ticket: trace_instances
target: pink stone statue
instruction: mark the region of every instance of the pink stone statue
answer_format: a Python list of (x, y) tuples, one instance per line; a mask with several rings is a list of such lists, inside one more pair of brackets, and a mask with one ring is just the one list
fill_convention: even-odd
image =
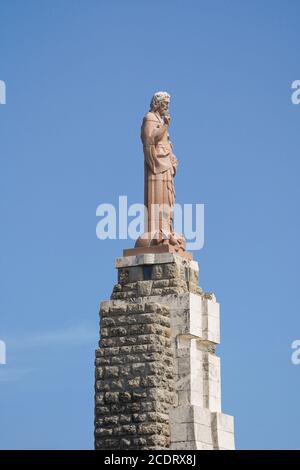
[(175, 199), (174, 177), (176, 173), (178, 162), (173, 152), (173, 148), (168, 131), (170, 123), (170, 116), (168, 111), (170, 100), (170, 95), (165, 92), (156, 92), (151, 101), (150, 110), (144, 117), (141, 130), (141, 137), (143, 145), (145, 165), (144, 166), (144, 203), (147, 209), (147, 214), (145, 222), (145, 232), (137, 241), (135, 247), (149, 247), (163, 244), (172, 246), (174, 251), (183, 251), (185, 248), (185, 242), (183, 236), (174, 233), (173, 222), (173, 210)]

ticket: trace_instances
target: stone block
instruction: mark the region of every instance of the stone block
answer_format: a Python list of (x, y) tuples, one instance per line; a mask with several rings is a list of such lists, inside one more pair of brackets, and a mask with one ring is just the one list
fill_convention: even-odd
[(140, 281), (144, 279), (143, 274), (143, 267), (141, 266), (133, 266), (128, 269), (129, 273), (129, 282), (132, 283), (137, 282), (135, 281)]
[(215, 298), (209, 299), (205, 299), (205, 297), (202, 301), (202, 306), (203, 328), (203, 339), (218, 344), (220, 343), (220, 325), (219, 304), (213, 299)]
[(172, 426), (172, 423), (171, 425), (171, 442), (186, 441), (192, 440), (190, 439), (189, 438), (189, 427), (194, 425), (189, 423), (183, 422), (184, 423), (180, 422), (176, 423), (176, 426)]
[(195, 441), (210, 445), (213, 445), (213, 440), (211, 427), (209, 422), (209, 426), (203, 425), (198, 423), (194, 423), (194, 425), (189, 427), (189, 435), (190, 439), (188, 440), (195, 440)]
[(212, 413), (212, 425), (214, 429), (231, 433), (234, 433), (234, 420), (233, 416), (227, 415), (223, 413), (215, 412), (217, 413)]
[[(164, 278), (164, 274), (163, 265), (161, 264), (155, 264), (157, 265), (153, 265), (152, 272), (152, 279), (155, 280), (162, 280)], [(156, 287), (155, 284), (154, 286)]]
[(137, 284), (137, 293), (139, 297), (149, 296), (151, 293), (152, 285), (152, 281), (138, 281)]
[(213, 412), (220, 412), (221, 410), (221, 397), (217, 397), (210, 394), (211, 395), (204, 395), (204, 404)]
[(234, 450), (235, 448), (234, 434), (233, 433), (219, 430), (216, 434), (214, 444), (215, 448), (225, 450)]

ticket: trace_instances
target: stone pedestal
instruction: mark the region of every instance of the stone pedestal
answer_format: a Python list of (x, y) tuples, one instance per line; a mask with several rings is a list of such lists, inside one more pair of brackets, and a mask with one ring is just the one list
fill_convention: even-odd
[(191, 449), (234, 449), (233, 417), (221, 413), (220, 359), (215, 355), (215, 346), (220, 343), (219, 306), (213, 294), (205, 294), (198, 285), (198, 263), (173, 253), (146, 253), (133, 256), (125, 256), (117, 259), (118, 281), (113, 290), (110, 301), (102, 301), (100, 310), (101, 324), (100, 348), (96, 350), (95, 414), (95, 449)]

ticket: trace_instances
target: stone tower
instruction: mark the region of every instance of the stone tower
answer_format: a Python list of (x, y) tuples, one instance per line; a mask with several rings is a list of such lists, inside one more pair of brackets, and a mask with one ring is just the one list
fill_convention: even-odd
[(221, 412), (220, 360), (214, 352), (220, 341), (219, 306), (213, 294), (205, 294), (198, 286), (198, 263), (172, 252), (162, 252), (125, 256), (117, 259), (118, 282), (114, 287), (110, 300), (101, 303), (101, 331), (100, 348), (96, 350), (95, 421), (95, 449), (234, 449), (233, 418)]
[(145, 164), (145, 205), (147, 212), (145, 219), (146, 232), (136, 240), (135, 248), (124, 250), (123, 257), (117, 259), (118, 281), (114, 287), (110, 300), (102, 302), (100, 310), (101, 328), (99, 347), (96, 351), (95, 396), (95, 449), (147, 449), (202, 450), (234, 449), (233, 417), (221, 413), (221, 394), (220, 361), (214, 352), (220, 341), (219, 306), (213, 294), (205, 294), (198, 285), (198, 263), (192, 260), (192, 254), (185, 251), (185, 241), (183, 236), (175, 233), (173, 227), (173, 210), (175, 198), (174, 179), (178, 163), (168, 133), (170, 118), (168, 111), (170, 96), (167, 92), (158, 92), (153, 96), (149, 111), (144, 117), (141, 134), (143, 144)]

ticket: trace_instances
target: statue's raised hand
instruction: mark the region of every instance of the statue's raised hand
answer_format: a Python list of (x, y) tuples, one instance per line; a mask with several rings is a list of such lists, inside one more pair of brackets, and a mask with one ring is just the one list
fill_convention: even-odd
[(169, 114), (163, 116), (164, 122), (164, 124), (168, 126), (170, 125), (170, 121), (171, 119)]

